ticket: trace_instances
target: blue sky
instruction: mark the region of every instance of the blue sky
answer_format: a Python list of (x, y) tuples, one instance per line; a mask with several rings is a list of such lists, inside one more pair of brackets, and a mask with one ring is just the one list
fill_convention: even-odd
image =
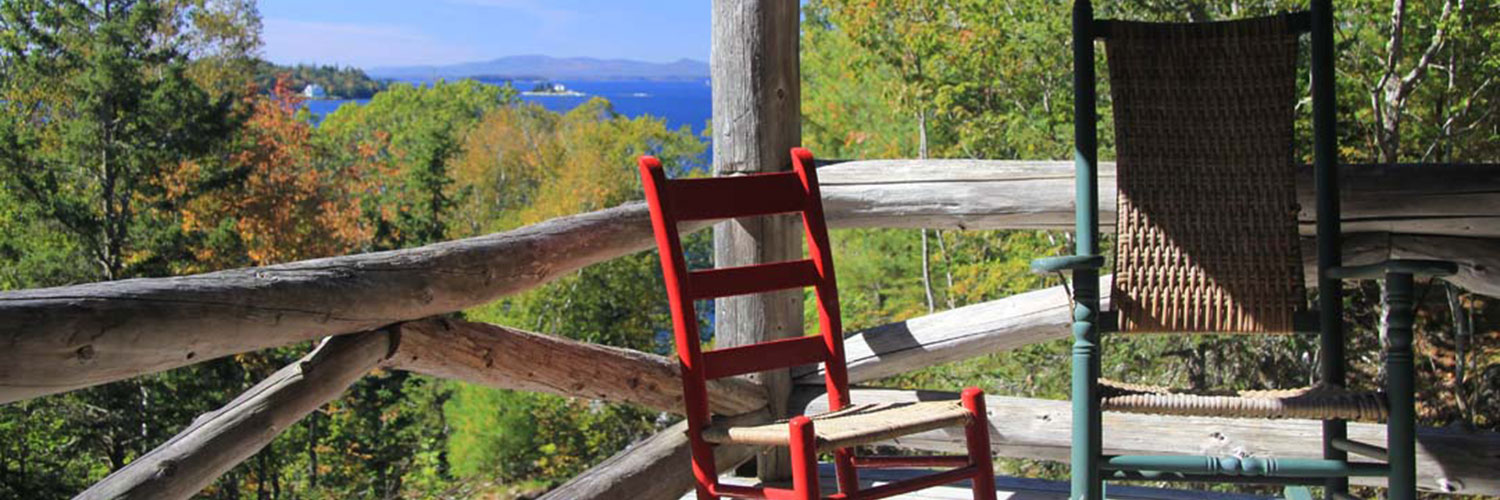
[(274, 62), (351, 65), (366, 68), (378, 66), (440, 64), (486, 60), (510, 55), (541, 54), (560, 57), (583, 56), (664, 62), (684, 58), (707, 60), (710, 48), (710, 2), (706, 0), (259, 0), (259, 7), (263, 20), (264, 57)]

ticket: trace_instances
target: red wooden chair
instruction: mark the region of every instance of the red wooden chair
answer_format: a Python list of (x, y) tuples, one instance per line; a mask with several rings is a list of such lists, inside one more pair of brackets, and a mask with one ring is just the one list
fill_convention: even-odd
[[(792, 149), (794, 172), (699, 179), (667, 180), (658, 160), (644, 155), (639, 161), (646, 197), (649, 204), (671, 309), (680, 364), (697, 494), (700, 500), (723, 497), (800, 500), (821, 498), (818, 482), (817, 458), (820, 453), (833, 453), (840, 492), (825, 498), (844, 499), (882, 498), (970, 478), (976, 500), (996, 498), (983, 393), (972, 387), (963, 391), (962, 400), (878, 405), (850, 404), (834, 268), (812, 154), (804, 148)], [(677, 222), (792, 213), (802, 213), (810, 259), (688, 272), (677, 228)], [(707, 380), (824, 362), (830, 412), (759, 426), (721, 426), (711, 421), (705, 386)], [(693, 301), (813, 286), (818, 300), (820, 334), (702, 352)], [(730, 444), (790, 447), (793, 467), (793, 488), (747, 487), (719, 484), (712, 446)], [(854, 447), (930, 430), (965, 426), (969, 452), (968, 456), (855, 457)], [(860, 491), (856, 472), (857, 468), (954, 467), (944, 471)]]

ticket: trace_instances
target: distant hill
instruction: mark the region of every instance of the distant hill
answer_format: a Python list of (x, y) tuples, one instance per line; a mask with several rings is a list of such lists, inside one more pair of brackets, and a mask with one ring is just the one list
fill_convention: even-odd
[(710, 66), (705, 62), (687, 59), (666, 63), (656, 63), (619, 59), (602, 59), (582, 57), (558, 58), (540, 55), (525, 55), (499, 58), (489, 61), (439, 66), (377, 67), (367, 71), (372, 77), (382, 79), (409, 79), (482, 77), (500, 79), (545, 80), (688, 80), (708, 78)]

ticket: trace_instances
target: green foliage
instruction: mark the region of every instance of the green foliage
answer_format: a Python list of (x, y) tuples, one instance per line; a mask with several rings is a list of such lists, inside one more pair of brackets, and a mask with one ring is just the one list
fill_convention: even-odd
[[(1071, 133), (1070, 54), (1055, 42), (1068, 39), (1068, 10), (1064, 2), (1037, 0), (1000, 4), (977, 0), (896, 0), (872, 3), (853, 0), (818, 0), (805, 5), (804, 58), (817, 62), (811, 73), (804, 73), (809, 99), (804, 100), (804, 115), (820, 129), (855, 131), (850, 139), (888, 143), (892, 138), (875, 136), (876, 129), (897, 132), (892, 122), (905, 121), (906, 133), (919, 134), (916, 128), (925, 124), (930, 156), (1041, 159), (1067, 157)], [(825, 88), (855, 99), (841, 104), (815, 91)], [(916, 157), (919, 140), (914, 134), (898, 154)], [(822, 119), (825, 109), (852, 109)], [(837, 123), (839, 118), (876, 120)], [(818, 144), (837, 149), (839, 141)]]
[(658, 155), (674, 173), (687, 171), (705, 147), (685, 129), (669, 130), (662, 119), (647, 117), (628, 119), (617, 115), (607, 100), (596, 98), (560, 115), (532, 104), (499, 109), (487, 114), (468, 137), (452, 175), (471, 195), (459, 207), (456, 217), (471, 234), (509, 229), (555, 217), (602, 209), (642, 197), (634, 158), (643, 154)]
[(174, 228), (162, 211), (162, 176), (172, 164), (203, 156), (232, 132), (235, 122), (228, 98), (214, 99), (186, 75), (190, 64), (183, 51), (161, 35), (165, 28), (178, 29), (173, 13), (158, 2), (117, 2), (100, 5), (17, 1), (0, 4), (0, 51), (6, 76), (0, 84), (0, 145), (0, 172), (16, 201), (28, 205), (28, 211), (63, 228), (94, 263), (97, 278), (110, 279), (165, 273), (163, 260), (170, 259)]
[(496, 480), (508, 483), (536, 480), (555, 484), (585, 470), (639, 438), (655, 430), (656, 413), (623, 405), (607, 405), (541, 394), (499, 390), (465, 384), (458, 386), (447, 410), (454, 432), (449, 442), (455, 475), (462, 478)]
[(86, 282), (92, 279), (92, 264), (79, 246), (80, 242), (64, 230), (59, 222), (45, 218), (40, 207), (16, 199), (16, 190), (0, 179), (0, 291)]
[(343, 161), (352, 161), (369, 150), (390, 166), (395, 175), (374, 188), (382, 195), (366, 201), (366, 211), (375, 226), (375, 249), (387, 249), (442, 241), (450, 236), (446, 216), (462, 196), (448, 172), (448, 162), (458, 156), (467, 132), (487, 112), (511, 102), (515, 90), (466, 80), (456, 83), (438, 82), (430, 86), (419, 87), (404, 83), (393, 85), (364, 105), (342, 107), (327, 117), (319, 128), (344, 154)]
[[(642, 195), (634, 160), (640, 154), (656, 154), (679, 176), (703, 150), (703, 145), (686, 129), (669, 131), (662, 120), (648, 117), (630, 119), (614, 114), (607, 101), (596, 99), (561, 116), (534, 106), (505, 107), (489, 113), (473, 133), (455, 174), (462, 186), (473, 186), (473, 195), (457, 214), (475, 233), (502, 230), (553, 217), (609, 207)], [(657, 413), (623, 405), (598, 404), (550, 395), (497, 390), (460, 384), (446, 410), (454, 429), (448, 446), (456, 475), (474, 480), (555, 483), (565, 480), (659, 427)], [(656, 255), (644, 252), (593, 265), (540, 288), (467, 312), (471, 319), (510, 325), (541, 333), (652, 352), (668, 353), (671, 345), (663, 330), (670, 322)], [(707, 240), (701, 236), (689, 242), (690, 252), (705, 256)]]
[(841, 31), (832, 24), (831, 13), (814, 0), (804, 10), (801, 70), (803, 79), (802, 122), (804, 144), (818, 144), (817, 155), (833, 158), (884, 158), (905, 156), (916, 148), (916, 124), (879, 92), (871, 91), (898, 79), (893, 68), (883, 65), (850, 63), (861, 54), (861, 49)]

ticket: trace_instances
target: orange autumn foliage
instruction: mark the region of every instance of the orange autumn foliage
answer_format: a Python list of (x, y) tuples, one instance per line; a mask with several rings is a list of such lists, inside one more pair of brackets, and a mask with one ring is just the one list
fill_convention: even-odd
[[(364, 218), (360, 199), (372, 190), (375, 178), (385, 170), (374, 151), (357, 151), (351, 156), (324, 154), (324, 146), (314, 139), (314, 127), (298, 115), (304, 99), (279, 79), (271, 94), (250, 93), (246, 103), (253, 111), (242, 130), (242, 137), (227, 156), (227, 171), (234, 173), (233, 182), (212, 194), (198, 197), (184, 204), (182, 221), (185, 230), (207, 232), (230, 224), (245, 254), (254, 265), (261, 265), (349, 253), (360, 250), (371, 240), (373, 231)], [(236, 256), (224, 254), (210, 244), (195, 248), (198, 259), (212, 268), (229, 263)], [(202, 165), (185, 163), (176, 176), (184, 180), (204, 177)], [(342, 162), (333, 158), (354, 158)]]

